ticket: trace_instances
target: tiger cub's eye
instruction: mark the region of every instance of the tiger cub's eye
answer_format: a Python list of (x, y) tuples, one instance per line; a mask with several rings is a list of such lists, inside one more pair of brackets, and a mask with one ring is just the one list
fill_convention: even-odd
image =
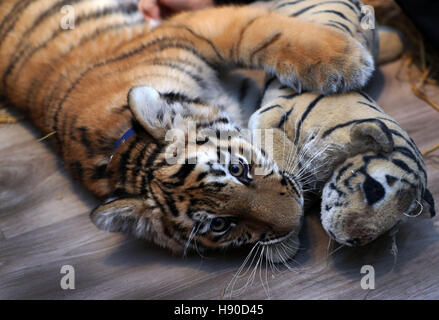
[(236, 177), (238, 177), (242, 175), (244, 171), (243, 165), (240, 163), (238, 164), (231, 164), (229, 170), (232, 175)]
[(222, 232), (226, 230), (230, 227), (230, 220), (226, 218), (219, 217), (212, 219), (212, 220), (210, 224), (210, 229), (215, 232)]
[(229, 171), (233, 176), (238, 177), (242, 177), (242, 176), (247, 174), (248, 169), (248, 165), (244, 164), (243, 160), (239, 158), (238, 163), (234, 163), (230, 164), (229, 169)]

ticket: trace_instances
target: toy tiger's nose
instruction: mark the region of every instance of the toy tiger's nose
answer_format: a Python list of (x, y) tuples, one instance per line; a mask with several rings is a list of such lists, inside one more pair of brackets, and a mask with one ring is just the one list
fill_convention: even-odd
[(332, 239), (342, 244), (353, 247), (365, 245), (369, 243), (375, 239), (384, 231), (379, 228), (372, 227), (365, 219), (366, 214), (361, 214), (358, 212), (350, 212), (343, 215), (336, 215), (329, 225), (324, 225), (325, 229)]
[(361, 238), (348, 238), (342, 239), (338, 237), (330, 230), (326, 230), (328, 234), (329, 234), (331, 238), (339, 243), (345, 244), (352, 247), (361, 246), (363, 241), (362, 240)]
[(359, 246), (361, 243), (361, 239), (359, 238), (350, 238), (345, 241), (353, 246)]
[[(330, 230), (327, 230), (327, 232), (333, 240), (337, 241), (339, 243), (344, 244), (348, 246), (354, 247), (361, 246), (365, 245), (374, 240), (375, 236), (371, 235), (374, 233), (360, 235), (356, 235), (355, 232), (352, 235), (352, 237), (339, 235), (340, 236), (336, 236), (334, 232)], [(359, 234), (361, 234), (360, 231)]]

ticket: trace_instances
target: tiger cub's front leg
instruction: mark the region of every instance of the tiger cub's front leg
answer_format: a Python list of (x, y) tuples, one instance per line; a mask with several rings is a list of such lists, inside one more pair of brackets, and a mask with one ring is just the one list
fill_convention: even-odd
[(326, 94), (338, 91), (345, 91), (362, 87), (367, 81), (373, 70), (373, 60), (369, 52), (357, 41), (327, 27), (256, 7), (226, 7), (203, 10), (196, 12), (180, 14), (166, 22), (160, 29), (179, 27), (179, 31), (189, 37), (197, 50), (210, 61), (218, 64), (256, 68), (262, 68), (278, 77), (283, 84), (294, 88), (299, 91), (305, 90), (316, 91)]

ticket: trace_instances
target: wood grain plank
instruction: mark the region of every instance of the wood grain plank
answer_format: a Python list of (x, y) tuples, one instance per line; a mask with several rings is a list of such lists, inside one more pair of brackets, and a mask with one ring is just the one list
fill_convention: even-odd
[(10, 125), (0, 128), (0, 140), (6, 141), (6, 129), (12, 134), (8, 142), (0, 146), (0, 228), (3, 232), (5, 237), (8, 238), (51, 223), (62, 220), (73, 215), (90, 210), (90, 206), (96, 205), (96, 201), (92, 196), (76, 183), (71, 181), (70, 177), (63, 167), (62, 163), (46, 142), (37, 142), (38, 134), (31, 129), (23, 131), (28, 124), (22, 125)]

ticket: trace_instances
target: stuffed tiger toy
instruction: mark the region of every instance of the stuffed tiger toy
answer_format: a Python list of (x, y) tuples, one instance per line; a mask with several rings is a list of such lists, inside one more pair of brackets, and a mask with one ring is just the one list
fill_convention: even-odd
[[(356, 40), (329, 27), (293, 18), (257, 6), (232, 6), (179, 14), (153, 29), (144, 20), (134, 0), (3, 0), (0, 5), (0, 94), (21, 111), (45, 134), (54, 133), (50, 139), (72, 175), (98, 197), (106, 200), (91, 213), (91, 220), (100, 228), (107, 231), (129, 233), (138, 238), (147, 239), (176, 253), (184, 253), (188, 250), (233, 247), (257, 242), (271, 248), (290, 242), (297, 237), (302, 218), (303, 196), (295, 177), (281, 170), (265, 151), (239, 132), (252, 112), (259, 98), (257, 88), (247, 79), (234, 77), (228, 72), (232, 67), (261, 68), (278, 77), (281, 83), (325, 94), (356, 89), (364, 85), (373, 71), (373, 60), (369, 52)], [(186, 134), (181, 142), (187, 147), (185, 152), (177, 154), (178, 161), (168, 161), (169, 147), (175, 143), (168, 140), (167, 131), (178, 129)], [(190, 148), (188, 125), (195, 122), (196, 148)], [(66, 25), (66, 11), (74, 14), (74, 26)], [(198, 140), (198, 133), (209, 128), (214, 134)], [(256, 169), (263, 169), (264, 174), (255, 174)]]
[[(281, 169), (296, 177), (301, 190), (321, 194), (321, 219), (323, 227), (331, 238), (343, 245), (352, 246), (365, 245), (405, 221), (411, 216), (426, 215), (433, 217), (435, 213), (435, 202), (427, 187), (427, 175), (422, 155), (413, 141), (395, 120), (388, 115), (365, 93), (358, 91), (327, 96), (288, 88), (273, 77), (267, 77), (262, 107), (252, 115), (248, 126), (254, 131), (261, 129), (273, 129), (274, 148), (269, 152)], [(275, 1), (272, 8), (286, 15), (326, 25), (355, 38), (371, 51), (377, 59), (377, 29), (364, 29), (359, 25), (362, 19), (360, 3), (356, 1), (336, 1), (311, 0), (307, 1)]]

